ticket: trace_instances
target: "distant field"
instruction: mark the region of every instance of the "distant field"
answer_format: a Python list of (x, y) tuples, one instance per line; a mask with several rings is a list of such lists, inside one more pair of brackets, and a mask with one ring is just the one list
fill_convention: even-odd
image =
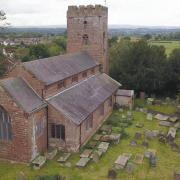
[(180, 48), (180, 41), (149, 41), (151, 45), (164, 46), (166, 49), (166, 54), (169, 55), (174, 49), (179, 48)]

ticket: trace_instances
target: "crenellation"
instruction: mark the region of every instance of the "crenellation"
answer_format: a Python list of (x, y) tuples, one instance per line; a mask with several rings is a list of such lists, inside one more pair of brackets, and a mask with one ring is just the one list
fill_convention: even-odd
[(96, 6), (91, 5), (83, 6), (85, 5), (82, 5), (78, 6), (69, 6), (68, 9), (67, 16), (69, 17), (84, 16), (107, 16), (107, 14), (108, 8), (104, 6), (100, 5), (94, 5)]

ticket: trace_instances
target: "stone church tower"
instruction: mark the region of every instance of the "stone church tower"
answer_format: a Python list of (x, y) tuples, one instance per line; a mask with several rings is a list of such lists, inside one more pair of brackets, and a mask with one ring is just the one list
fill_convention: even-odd
[(102, 67), (102, 72), (109, 73), (108, 51), (108, 8), (100, 5), (95, 5), (97, 6), (88, 5), (90, 6), (69, 6), (67, 14), (67, 30), (68, 36), (67, 51), (68, 53), (72, 53), (81, 51), (85, 51), (89, 54), (96, 60), (100, 62)]

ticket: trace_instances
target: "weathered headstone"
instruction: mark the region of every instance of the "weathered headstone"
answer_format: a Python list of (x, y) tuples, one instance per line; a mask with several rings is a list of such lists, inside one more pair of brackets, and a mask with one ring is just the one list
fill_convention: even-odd
[(47, 152), (45, 154), (46, 158), (50, 160), (54, 159), (54, 158), (57, 154), (58, 151), (56, 147), (55, 149), (51, 149)]
[(147, 103), (148, 105), (152, 105), (154, 101), (154, 99), (152, 98), (147, 98)]
[(152, 113), (148, 113), (146, 117), (147, 120), (152, 120), (153, 118), (153, 117)]
[(103, 135), (97, 134), (95, 134), (95, 136), (93, 138), (94, 141), (100, 141), (100, 140), (102, 136)]
[(46, 161), (46, 157), (44, 156), (39, 156), (34, 160), (33, 159), (32, 163), (34, 169), (39, 169), (44, 165)]
[(168, 127), (172, 126), (172, 123), (167, 121), (160, 121), (159, 124), (160, 126), (164, 126)]
[(133, 139), (130, 143), (130, 146), (133, 147), (137, 146), (137, 142), (134, 140)]
[(178, 123), (175, 123), (174, 127), (178, 129), (180, 129), (180, 122), (176, 122)]
[(116, 171), (112, 169), (108, 171), (108, 178), (111, 179), (116, 179), (117, 175)]
[(147, 158), (150, 158), (151, 154), (156, 155), (156, 150), (154, 149), (149, 149), (144, 152), (144, 156)]
[(144, 132), (144, 135), (145, 139), (149, 139), (150, 140), (154, 138), (153, 134), (151, 130), (146, 129)]
[(176, 128), (171, 127), (171, 129), (170, 127), (167, 135), (168, 140), (173, 141), (175, 139), (176, 135)]
[(140, 154), (136, 154), (134, 161), (134, 162), (138, 164), (142, 164), (143, 163), (144, 155)]
[(166, 121), (170, 118), (169, 117), (168, 115), (158, 114), (154, 117), (157, 119), (161, 121)]
[(77, 167), (85, 167), (88, 163), (90, 160), (90, 158), (81, 158), (76, 164)]
[(57, 161), (60, 163), (65, 163), (71, 155), (71, 153), (62, 153), (58, 159)]
[(101, 151), (105, 153), (108, 149), (109, 147), (109, 143), (105, 142), (101, 142), (98, 147), (98, 149), (99, 149), (103, 150)]
[(103, 152), (100, 148), (99, 150), (95, 150), (91, 156), (91, 158), (94, 162), (98, 162), (103, 153)]
[(153, 154), (151, 154), (149, 159), (150, 167), (156, 167), (156, 156)]
[(124, 169), (124, 167), (125, 167), (127, 163), (129, 158), (126, 156), (120, 155), (115, 162), (115, 165), (116, 169)]
[(93, 151), (89, 149), (85, 149), (81, 155), (79, 156), (82, 158), (86, 158), (90, 157), (90, 156), (92, 152)]
[(171, 116), (169, 119), (169, 121), (173, 123), (177, 122), (178, 118), (177, 116)]
[(138, 128), (143, 128), (144, 126), (144, 124), (142, 123), (137, 123), (136, 126)]

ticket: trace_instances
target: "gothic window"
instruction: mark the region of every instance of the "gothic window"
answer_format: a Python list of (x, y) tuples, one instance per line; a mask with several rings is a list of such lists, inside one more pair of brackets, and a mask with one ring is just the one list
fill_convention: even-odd
[(84, 28), (88, 27), (87, 26), (87, 21), (86, 20), (82, 23), (84, 24)]
[(8, 141), (12, 139), (11, 125), (10, 118), (7, 112), (4, 108), (0, 106), (0, 142), (1, 140), (4, 141)]
[(86, 45), (88, 44), (88, 36), (89, 35), (85, 34), (83, 36), (83, 44)]
[(51, 137), (54, 138), (65, 140), (65, 126), (64, 125), (60, 125), (52, 124), (51, 127)]

